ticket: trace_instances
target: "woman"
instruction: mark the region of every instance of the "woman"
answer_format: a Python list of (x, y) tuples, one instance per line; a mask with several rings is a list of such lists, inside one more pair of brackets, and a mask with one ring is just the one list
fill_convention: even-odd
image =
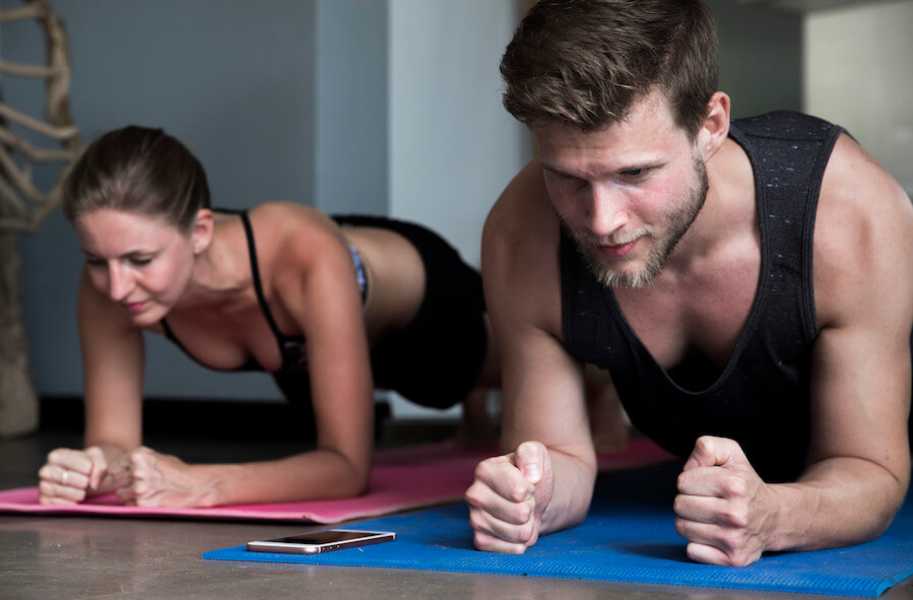
[[(80, 283), (78, 317), (85, 373), (86, 449), (54, 449), (39, 473), (42, 504), (74, 504), (90, 495), (115, 491), (128, 503), (146, 506), (205, 506), (354, 496), (365, 489), (372, 460), (373, 387), (392, 389), (413, 401), (442, 409), (454, 405), (495, 381), (496, 369), (489, 348), (480, 277), (445, 241), (421, 226), (373, 217), (326, 217), (314, 209), (294, 204), (268, 203), (247, 212), (212, 211), (206, 175), (199, 161), (178, 141), (160, 130), (131, 126), (108, 133), (89, 146), (65, 182), (63, 210), (76, 229), (87, 262)], [(217, 370), (261, 369), (272, 373), (288, 400), (311, 402), (317, 430), (317, 449), (278, 460), (243, 464), (193, 465), (141, 446), (141, 407), (144, 364), (142, 331), (163, 333), (199, 363)]]

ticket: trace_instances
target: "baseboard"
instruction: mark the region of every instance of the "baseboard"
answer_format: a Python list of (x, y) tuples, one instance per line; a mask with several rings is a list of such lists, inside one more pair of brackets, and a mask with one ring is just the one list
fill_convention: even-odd
[[(229, 401), (214, 399), (177, 399), (146, 398), (143, 404), (143, 428), (145, 433), (162, 433), (180, 435), (203, 435), (210, 439), (230, 439), (311, 440), (315, 439), (313, 415), (307, 411), (286, 403), (271, 401)], [(48, 396), (40, 398), (40, 431), (82, 432), (84, 428), (84, 411), (83, 398), (76, 396)], [(390, 406), (385, 402), (375, 402), (375, 439), (378, 439), (390, 415)]]

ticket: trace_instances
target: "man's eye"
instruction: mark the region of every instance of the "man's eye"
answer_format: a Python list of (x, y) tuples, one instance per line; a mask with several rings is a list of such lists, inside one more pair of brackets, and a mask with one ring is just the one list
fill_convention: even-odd
[(589, 184), (586, 180), (566, 174), (560, 173), (552, 173), (553, 179), (557, 184), (566, 187), (564, 188), (579, 189)]
[(637, 178), (642, 176), (648, 171), (643, 168), (634, 168), (632, 169), (627, 169), (621, 172), (623, 177), (630, 178)]
[(128, 260), (132, 265), (141, 267), (150, 264), (153, 258), (147, 257), (132, 257)]

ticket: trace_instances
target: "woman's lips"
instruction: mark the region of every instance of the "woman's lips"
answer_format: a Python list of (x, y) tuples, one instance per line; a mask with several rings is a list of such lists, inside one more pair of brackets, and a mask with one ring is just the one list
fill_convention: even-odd
[(138, 302), (126, 303), (125, 305), (128, 311), (132, 314), (137, 314), (143, 311), (146, 306), (147, 302), (143, 301), (144, 302)]

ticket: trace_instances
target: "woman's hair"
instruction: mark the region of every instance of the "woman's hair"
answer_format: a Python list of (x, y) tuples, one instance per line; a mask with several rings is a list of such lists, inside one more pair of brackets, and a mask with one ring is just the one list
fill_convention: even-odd
[(707, 103), (718, 86), (717, 38), (713, 20), (706, 6), (699, 0), (540, 0), (522, 22), (505, 52), (500, 67), (507, 88), (502, 99), (507, 110), (520, 121), (533, 127), (557, 121), (589, 131), (605, 127), (625, 118), (633, 103), (655, 89), (665, 92), (678, 125), (693, 138), (706, 115)]
[(135, 126), (130, 126), (108, 132), (92, 143), (75, 164), (63, 185), (63, 211), (70, 222), (92, 210), (106, 208), (164, 218), (170, 223), (184, 231), (189, 230), (199, 209), (210, 207), (210, 193), (205, 172), (201, 164), (183, 144), (162, 130)]

